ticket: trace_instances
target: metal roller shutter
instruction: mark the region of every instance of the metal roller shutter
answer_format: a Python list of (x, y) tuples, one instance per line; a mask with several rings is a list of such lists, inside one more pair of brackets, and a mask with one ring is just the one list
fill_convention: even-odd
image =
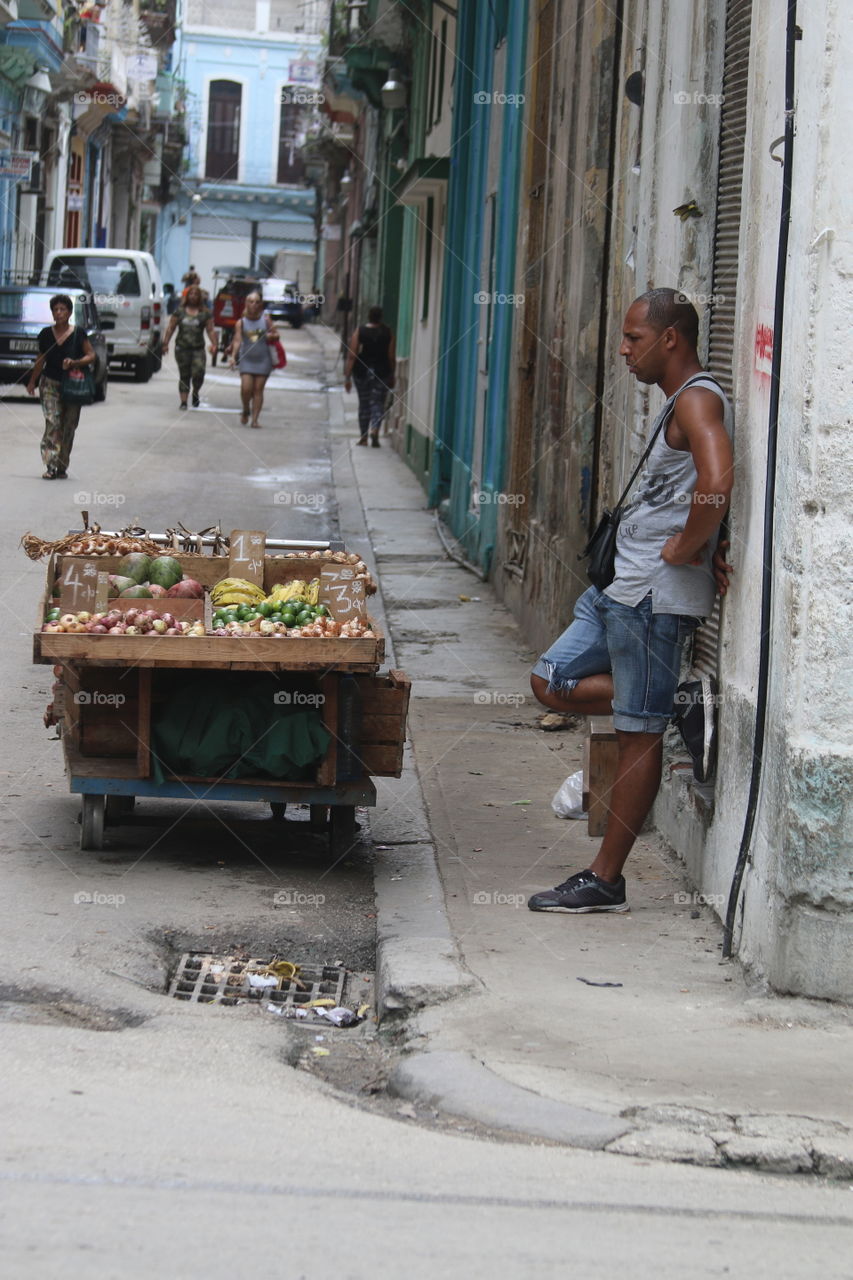
[[(734, 395), (733, 372), (744, 154), (747, 119), (747, 102), (752, 0), (729, 0), (727, 5), (723, 86), (724, 101), (721, 109), (716, 217), (712, 281), (713, 304), (711, 313), (707, 364), (731, 399)], [(717, 674), (719, 660), (720, 600), (718, 596), (712, 614), (696, 632), (693, 648), (693, 668), (704, 673)]]

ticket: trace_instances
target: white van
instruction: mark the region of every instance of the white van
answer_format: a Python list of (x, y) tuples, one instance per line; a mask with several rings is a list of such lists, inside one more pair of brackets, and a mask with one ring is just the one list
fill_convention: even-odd
[(164, 299), (160, 273), (152, 254), (143, 251), (112, 248), (69, 248), (53, 250), (47, 256), (44, 268), (44, 284), (60, 289), (64, 286), (91, 288), (107, 343), (110, 365), (133, 370), (137, 381), (145, 382), (160, 368), (164, 311)]

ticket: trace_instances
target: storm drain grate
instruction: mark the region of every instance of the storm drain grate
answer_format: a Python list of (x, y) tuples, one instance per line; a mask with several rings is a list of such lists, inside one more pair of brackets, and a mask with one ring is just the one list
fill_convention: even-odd
[(267, 971), (275, 961), (262, 958), (247, 959), (231, 955), (218, 956), (205, 953), (187, 953), (182, 956), (169, 989), (169, 995), (179, 1000), (227, 1006), (233, 1006), (247, 1002), (269, 1002), (284, 1009), (307, 1005), (312, 1001), (332, 999), (337, 1007), (342, 1001), (346, 970), (341, 968), (301, 966), (295, 978), (279, 978), (277, 986), (254, 986), (250, 979), (270, 976)]

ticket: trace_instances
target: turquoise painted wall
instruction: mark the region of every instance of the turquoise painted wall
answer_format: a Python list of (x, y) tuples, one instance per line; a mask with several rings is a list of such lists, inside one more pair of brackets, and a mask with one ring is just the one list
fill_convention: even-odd
[[(475, 295), (487, 287), (500, 297), (512, 297), (515, 278), (515, 252), (521, 167), (527, 1), (495, 8), (488, 0), (462, 0), (459, 17), (443, 310), (435, 431), (436, 448), (432, 466), (430, 501), (435, 504), (449, 498), (448, 521), (473, 561), (490, 570), (499, 504), (492, 499), (501, 492), (508, 450), (507, 406), (516, 308), (509, 302), (493, 303), (488, 358), (488, 384), (481, 456), (474, 458), (480, 322), (482, 312)], [(490, 129), (501, 125), (500, 162), (496, 193), (494, 231), (485, 225)], [(494, 235), (492, 281), (479, 278), (485, 237)], [(509, 94), (517, 103), (495, 112), (482, 94)], [(471, 474), (480, 474), (482, 502), (471, 512)], [(503, 83), (495, 74), (495, 47), (505, 38)]]

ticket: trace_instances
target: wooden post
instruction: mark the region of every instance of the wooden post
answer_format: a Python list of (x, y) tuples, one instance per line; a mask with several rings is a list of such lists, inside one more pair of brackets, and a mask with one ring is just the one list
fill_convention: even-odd
[(618, 759), (618, 746), (611, 716), (590, 716), (589, 721), (589, 735), (585, 743), (584, 756), (584, 806), (588, 813), (588, 834), (595, 837), (604, 835), (609, 815), (610, 794), (615, 777)]

